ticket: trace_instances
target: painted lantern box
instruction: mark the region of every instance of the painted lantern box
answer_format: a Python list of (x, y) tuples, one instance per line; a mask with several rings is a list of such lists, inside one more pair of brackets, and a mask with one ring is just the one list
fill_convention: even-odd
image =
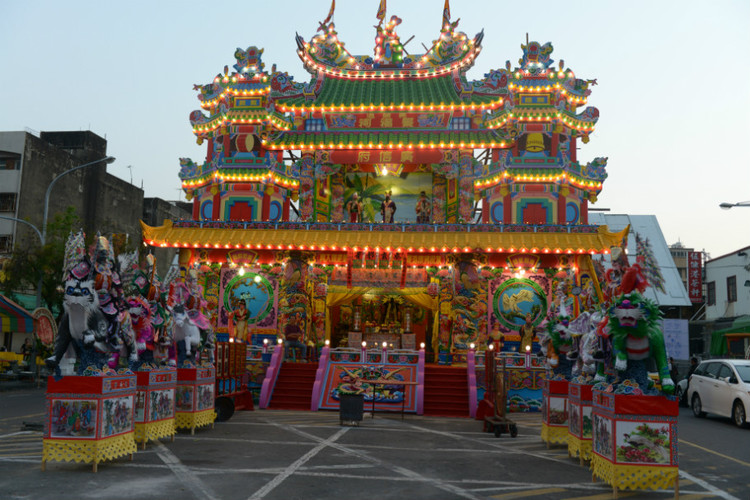
[(175, 398), (176, 428), (190, 429), (192, 434), (195, 428), (213, 424), (216, 417), (214, 409), (216, 377), (215, 367), (177, 368), (177, 382)]
[(136, 372), (137, 382), (134, 417), (135, 423), (135, 441), (143, 444), (144, 449), (147, 441), (169, 436), (173, 437), (176, 432), (175, 423), (175, 392), (177, 380), (177, 369), (171, 368)]
[(65, 376), (56, 381), (54, 377), (48, 377), (43, 444), (42, 467), (44, 471), (47, 460), (92, 463), (95, 473), (100, 462), (126, 455), (132, 455), (136, 450), (134, 435), (134, 405), (136, 390), (136, 375), (117, 375), (113, 376)]
[(678, 401), (675, 397), (616, 394), (594, 389), (592, 394), (593, 412), (592, 441), (593, 445), (592, 464), (593, 474), (617, 489), (661, 489), (676, 485), (678, 478), (678, 449), (677, 420), (679, 412)]
[(570, 382), (568, 387), (569, 395), (568, 442), (568, 450), (571, 457), (579, 456), (581, 462), (590, 460), (592, 453), (592, 385)]
[(568, 421), (569, 411), (568, 388), (568, 381), (564, 380), (554, 380), (544, 379), (542, 387), (542, 440), (546, 442), (548, 446), (551, 444), (567, 444), (568, 440)]

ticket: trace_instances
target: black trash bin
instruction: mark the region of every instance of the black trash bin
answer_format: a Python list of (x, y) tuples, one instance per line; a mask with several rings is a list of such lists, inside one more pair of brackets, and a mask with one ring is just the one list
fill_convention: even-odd
[(340, 408), (340, 425), (344, 425), (346, 423), (349, 425), (359, 425), (363, 418), (364, 400), (364, 395), (360, 393), (360, 394), (339, 394)]

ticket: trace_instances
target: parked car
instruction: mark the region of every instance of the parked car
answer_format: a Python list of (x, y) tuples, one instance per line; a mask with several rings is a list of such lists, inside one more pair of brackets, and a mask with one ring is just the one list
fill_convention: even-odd
[(675, 391), (674, 395), (676, 396), (680, 405), (685, 407), (689, 406), (687, 397), (688, 391), (688, 378), (683, 378), (676, 384)]
[(701, 362), (691, 376), (688, 385), (687, 395), (693, 412), (696, 417), (703, 417), (709, 413), (731, 418), (737, 426), (743, 426), (750, 423), (750, 417), (748, 413), (750, 409), (750, 360), (730, 359), (716, 359)]

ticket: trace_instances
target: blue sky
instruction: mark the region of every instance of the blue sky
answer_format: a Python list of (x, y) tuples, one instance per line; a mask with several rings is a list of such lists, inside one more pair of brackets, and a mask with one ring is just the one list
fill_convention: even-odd
[[(472, 36), (484, 28), (483, 51), (468, 76), (475, 80), (509, 60), (516, 66), (527, 32), (530, 40), (554, 44), (553, 60), (563, 59), (579, 78), (599, 80), (588, 101), (602, 113), (591, 141), (579, 150), (579, 160), (587, 161), (600, 156), (608, 157), (608, 178), (595, 208), (608, 208), (613, 213), (656, 214), (668, 244), (680, 240), (685, 246), (707, 250), (714, 258), (750, 244), (750, 208), (719, 209), (719, 202), (750, 201), (750, 157), (745, 148), (750, 141), (750, 64), (746, 63), (750, 42), (750, 2), (739, 0), (691, 1), (558, 1), (514, 2), (482, 0), (451, 1), (452, 19), (461, 18), (459, 29)], [(178, 176), (180, 156), (200, 160), (205, 154), (192, 135), (187, 115), (199, 106), (192, 84), (207, 83), (233, 61), (234, 49), (254, 45), (265, 48), (263, 59), (268, 70), (273, 63), (300, 81), (310, 79), (295, 53), (295, 32), (309, 40), (329, 11), (329, 0), (271, 2), (248, 1), (69, 1), (0, 0), (0, 93), (2, 100), (0, 130), (90, 130), (108, 139), (109, 153), (118, 158), (108, 171), (145, 189), (146, 195), (176, 200), (180, 194)], [(406, 50), (418, 54), (438, 36), (444, 0), (387, 0), (388, 16), (396, 14), (404, 20), (397, 31), (403, 41), (414, 35)], [(372, 53), (379, 0), (338, 0), (334, 19), (340, 38), (352, 54)]]

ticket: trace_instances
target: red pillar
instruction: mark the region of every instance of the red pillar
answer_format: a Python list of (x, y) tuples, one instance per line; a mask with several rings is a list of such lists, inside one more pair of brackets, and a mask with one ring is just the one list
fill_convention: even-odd
[(513, 223), (512, 218), (512, 201), (510, 192), (504, 196), (503, 201), (503, 224), (509, 224)]
[(490, 223), (490, 198), (487, 194), (483, 197), (482, 216), (482, 223), (486, 224)]
[(264, 222), (269, 220), (270, 208), (270, 204), (271, 194), (267, 191), (273, 191), (273, 186), (263, 186), (262, 200), (260, 221), (264, 221)]
[(580, 209), (580, 223), (583, 224), (588, 224), (588, 199), (584, 198), (581, 202)]
[(213, 197), (213, 201), (212, 220), (220, 220), (221, 196), (221, 192), (219, 187), (215, 186), (217, 190)]
[(557, 224), (566, 224), (566, 198), (562, 192), (563, 187), (559, 193), (558, 191), (557, 214)]
[(197, 221), (200, 217), (200, 201), (199, 196), (195, 195), (194, 196), (193, 200), (192, 215), (192, 219)]
[(215, 139), (212, 138), (208, 139), (208, 143), (206, 161), (210, 163), (212, 159), (214, 146), (214, 140)]
[(223, 157), (226, 158), (230, 156), (231, 143), (231, 139), (230, 135), (227, 130), (227, 132), (223, 137), (224, 148), (223, 151)]
[(559, 135), (558, 133), (554, 133), (552, 134), (550, 151), (550, 157), (556, 157), (557, 155), (559, 143)]

